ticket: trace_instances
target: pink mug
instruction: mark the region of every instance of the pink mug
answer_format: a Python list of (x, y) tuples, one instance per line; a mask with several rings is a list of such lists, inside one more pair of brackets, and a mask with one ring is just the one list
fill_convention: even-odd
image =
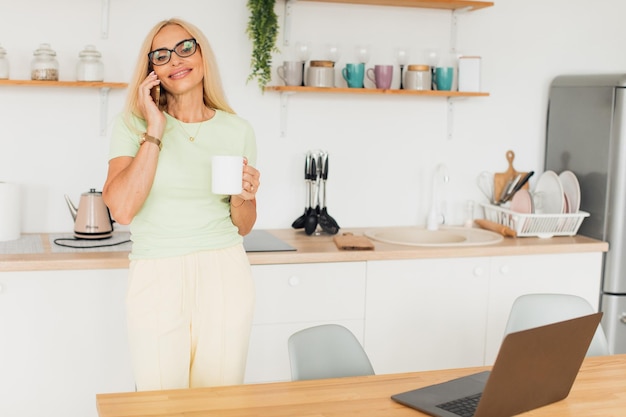
[(375, 83), (377, 89), (389, 89), (391, 86), (393, 75), (393, 65), (375, 65), (374, 68), (369, 68), (366, 73), (368, 78)]

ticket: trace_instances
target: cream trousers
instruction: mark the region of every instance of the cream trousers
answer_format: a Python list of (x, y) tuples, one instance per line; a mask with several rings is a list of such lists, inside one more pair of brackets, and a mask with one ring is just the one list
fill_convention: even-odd
[(231, 248), (199, 252), (179, 257), (161, 259), (135, 260), (131, 262), (127, 298), (127, 320), (131, 355), (137, 390), (153, 390), (239, 384), (243, 383), (254, 305), (254, 289), (249, 262), (242, 244)]

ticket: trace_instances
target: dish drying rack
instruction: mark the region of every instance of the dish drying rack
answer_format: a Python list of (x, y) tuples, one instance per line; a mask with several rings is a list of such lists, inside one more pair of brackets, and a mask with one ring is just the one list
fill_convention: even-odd
[(481, 205), (484, 209), (486, 219), (506, 226), (516, 231), (518, 237), (532, 237), (549, 238), (555, 236), (571, 236), (576, 235), (584, 219), (590, 215), (589, 213), (582, 211), (575, 213), (551, 214), (530, 214), (515, 212), (505, 208), (491, 204), (481, 203)]

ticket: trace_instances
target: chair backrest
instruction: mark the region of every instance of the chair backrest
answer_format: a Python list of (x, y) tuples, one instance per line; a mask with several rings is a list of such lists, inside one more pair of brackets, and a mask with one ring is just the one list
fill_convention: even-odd
[[(581, 297), (575, 295), (565, 294), (527, 294), (519, 297), (515, 300), (511, 309), (506, 327), (505, 334), (569, 319), (595, 313), (595, 311), (588, 301)], [(607, 340), (601, 325), (599, 325), (593, 338), (586, 356), (595, 356), (608, 355), (609, 352)]]
[(326, 324), (305, 329), (297, 332), (290, 336), (288, 343), (292, 380), (305, 380), (354, 376), (373, 375), (374, 371), (368, 357), (360, 343), (351, 331), (341, 325), (333, 324)]

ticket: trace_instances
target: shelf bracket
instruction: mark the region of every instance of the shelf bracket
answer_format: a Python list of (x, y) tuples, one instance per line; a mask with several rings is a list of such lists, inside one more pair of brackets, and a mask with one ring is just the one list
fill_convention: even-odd
[(471, 11), (471, 7), (462, 8), (453, 10), (451, 16), (451, 23), (450, 28), (451, 32), (450, 41), (450, 52), (454, 57), (457, 52), (458, 22), (458, 18), (459, 14), (464, 14)]
[(294, 92), (281, 92), (280, 97), (280, 137), (286, 137), (286, 130), (288, 111), (288, 100), (289, 96), (295, 94)]
[(107, 39), (108, 37), (109, 18), (110, 0), (101, 0), (101, 39)]
[(447, 138), (448, 140), (452, 140), (453, 136), (454, 116), (454, 105), (453, 100), (450, 96), (449, 98), (448, 96), (446, 105), (447, 109)]
[(107, 126), (107, 121), (108, 99), (108, 94), (111, 88), (107, 87), (101, 87), (100, 90), (100, 136), (106, 136)]
[(285, 3), (284, 17), (283, 34), (283, 46), (290, 46), (291, 23), (292, 15), (292, 5), (295, 0), (286, 0)]

